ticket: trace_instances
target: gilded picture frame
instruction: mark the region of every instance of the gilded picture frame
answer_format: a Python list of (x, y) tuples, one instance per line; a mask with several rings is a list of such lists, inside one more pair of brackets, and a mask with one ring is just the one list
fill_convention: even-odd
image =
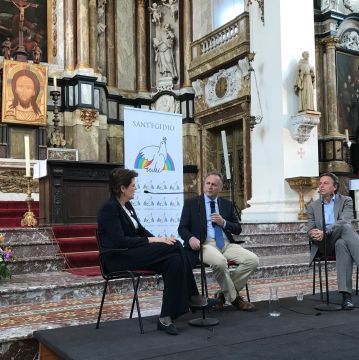
[(358, 128), (359, 130), (359, 56), (354, 54), (337, 51), (336, 56), (337, 86), (338, 121), (339, 129), (340, 132), (344, 133), (345, 129), (348, 129), (350, 136), (354, 136)]
[(41, 0), (0, 0), (1, 15), (0, 38), (0, 43), (3, 43), (8, 37), (11, 42), (11, 55), (12, 57), (19, 44), (20, 24), (20, 14), (23, 14), (23, 44), (25, 49), (28, 54), (28, 59), (33, 61), (33, 50), (36, 42), (42, 51), (42, 57), (41, 61), (51, 63), (53, 58), (53, 38), (57, 37), (54, 31), (54, 20), (56, 25), (56, 0)]
[(9, 123), (27, 125), (33, 125), (46, 126), (47, 110), (47, 96), (48, 70), (47, 66), (43, 65), (9, 60), (4, 60), (3, 67), (2, 112), (2, 117), (1, 121), (4, 123)]

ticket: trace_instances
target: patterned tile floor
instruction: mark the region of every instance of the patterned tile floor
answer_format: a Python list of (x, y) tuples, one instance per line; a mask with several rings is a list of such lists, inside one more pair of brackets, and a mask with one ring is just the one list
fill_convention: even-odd
[[(40, 329), (91, 323), (95, 323), (97, 318), (98, 309), (101, 298), (97, 296), (92, 298), (63, 300), (44, 303), (4, 306), (0, 307), (1, 314), (0, 319), (0, 342), (10, 338), (13, 340), (22, 338), (31, 337), (32, 331)], [(270, 286), (277, 286), (279, 297), (283, 297), (294, 296), (297, 291), (301, 291), (305, 294), (312, 294), (312, 275), (298, 275), (277, 278), (259, 279), (250, 280), (249, 285), (251, 300), (253, 302), (268, 299)], [(129, 317), (129, 313), (132, 299), (132, 293), (127, 293), (123, 294), (107, 294), (102, 321), (125, 318)], [(152, 291), (140, 291), (139, 295), (142, 314), (144, 316), (155, 315), (159, 313), (161, 302), (161, 291), (154, 290)], [(329, 278), (329, 286), (332, 291), (336, 289), (336, 274), (330, 271)], [(211, 283), (209, 286), (209, 291), (212, 296), (218, 289), (217, 284)]]

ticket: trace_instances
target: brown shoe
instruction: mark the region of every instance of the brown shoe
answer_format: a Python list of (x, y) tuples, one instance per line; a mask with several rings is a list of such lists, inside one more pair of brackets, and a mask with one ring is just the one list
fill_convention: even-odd
[(241, 296), (237, 296), (236, 298), (231, 304), (239, 310), (247, 311), (251, 311), (255, 310), (255, 306), (251, 303), (247, 301), (244, 300)]
[(215, 307), (220, 310), (223, 309), (224, 306), (226, 301), (225, 298), (224, 293), (219, 291), (215, 293), (215, 298), (219, 300)]

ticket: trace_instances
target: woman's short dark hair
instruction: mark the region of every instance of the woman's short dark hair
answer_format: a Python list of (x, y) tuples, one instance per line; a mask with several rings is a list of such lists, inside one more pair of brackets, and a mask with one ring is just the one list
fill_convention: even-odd
[(121, 186), (123, 186), (127, 188), (131, 183), (133, 178), (137, 177), (138, 175), (137, 171), (121, 168), (115, 168), (117, 169), (113, 169), (110, 176), (109, 185), (111, 196), (120, 196), (121, 194)]
[(336, 188), (335, 192), (336, 194), (338, 190), (340, 185), (339, 183), (339, 179), (338, 178), (334, 173), (328, 172), (326, 173), (321, 174), (319, 178), (321, 178), (325, 176), (329, 177), (333, 180), (333, 184)]

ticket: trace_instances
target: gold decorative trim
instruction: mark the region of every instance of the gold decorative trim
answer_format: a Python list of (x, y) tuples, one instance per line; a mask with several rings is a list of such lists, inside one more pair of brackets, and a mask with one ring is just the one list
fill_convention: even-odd
[(86, 69), (90, 68), (90, 64), (88, 63), (79, 63), (81, 64), (77, 64), (76, 67), (77, 70), (82, 69)]
[(295, 177), (291, 178), (286, 178), (286, 180), (290, 186), (290, 187), (298, 192), (299, 196), (299, 207), (298, 220), (307, 220), (309, 216), (305, 213), (304, 194), (304, 187), (310, 187), (311, 189), (315, 189), (318, 187), (319, 181), (318, 177)]
[(98, 113), (95, 109), (87, 109), (81, 108), (80, 111), (80, 117), (84, 127), (88, 131), (90, 130), (93, 124), (97, 119)]
[[(56, 7), (56, 1), (58, 0), (47, 0), (47, 55), (48, 59), (47, 61), (49, 64), (54, 62), (54, 58), (57, 54), (57, 31), (56, 26), (57, 22)], [(54, 22), (55, 20), (55, 24), (54, 26)]]
[[(5, 193), (26, 193), (27, 187), (27, 180), (24, 176), (26, 171), (24, 170), (0, 170), (0, 192)], [(31, 180), (31, 186), (34, 193), (38, 193), (39, 191), (38, 185), (38, 181)]]
[(339, 43), (339, 38), (333, 35), (330, 35), (321, 40), (321, 44), (325, 45), (326, 49), (335, 49), (337, 44)]

